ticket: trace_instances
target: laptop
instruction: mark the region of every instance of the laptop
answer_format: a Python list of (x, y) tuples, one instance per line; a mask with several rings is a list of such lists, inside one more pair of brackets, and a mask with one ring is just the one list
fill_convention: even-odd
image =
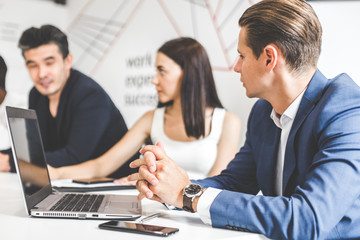
[(54, 190), (50, 181), (48, 170), (36, 112), (33, 110), (17, 108), (7, 106), (6, 111), (7, 121), (15, 165), (23, 192), (23, 196), (27, 213), (31, 216), (38, 217), (61, 218), (98, 219), (103, 219), (132, 220), (141, 216), (142, 210), (141, 202), (133, 195), (97, 194), (86, 194), (82, 192), (59, 192)]

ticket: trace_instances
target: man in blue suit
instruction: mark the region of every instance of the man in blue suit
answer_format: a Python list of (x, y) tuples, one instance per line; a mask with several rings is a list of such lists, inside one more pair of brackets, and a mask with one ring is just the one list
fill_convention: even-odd
[[(160, 146), (147, 146), (142, 149), (145, 158), (134, 161), (131, 166), (141, 166), (138, 173), (128, 178), (138, 180), (137, 187), (140, 192), (139, 196), (165, 202), (192, 212), (198, 212), (202, 220), (212, 226), (260, 233), (270, 238), (279, 239), (360, 239), (360, 88), (345, 73), (328, 80), (316, 67), (320, 52), (322, 30), (317, 16), (309, 4), (300, 0), (264, 0), (250, 7), (239, 20), (240, 30), (238, 46), (239, 58), (234, 69), (239, 72), (248, 97), (260, 97), (253, 107), (248, 120), (246, 141), (240, 151), (220, 175), (202, 180), (190, 181), (185, 172), (167, 156)], [(255, 195), (261, 190), (264, 195)]]

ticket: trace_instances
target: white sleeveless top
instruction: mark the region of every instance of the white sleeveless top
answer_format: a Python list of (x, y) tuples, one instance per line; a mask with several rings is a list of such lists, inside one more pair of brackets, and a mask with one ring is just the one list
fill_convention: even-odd
[(164, 118), (165, 108), (166, 107), (155, 109), (151, 131), (151, 138), (153, 145), (160, 141), (163, 143), (167, 155), (178, 163), (188, 173), (190, 178), (201, 178), (206, 177), (216, 160), (217, 156), (217, 147), (222, 131), (224, 118), (226, 113), (225, 109), (219, 108), (215, 108), (213, 114), (211, 124), (211, 130), (209, 135), (203, 139), (187, 142), (173, 140), (166, 136), (164, 129)]
[(5, 150), (11, 148), (10, 142), (10, 138), (8, 136), (8, 128), (6, 123), (5, 106), (11, 106), (15, 107), (26, 108), (27, 106), (26, 99), (19, 95), (11, 92), (7, 92), (7, 93), (4, 100), (0, 106), (0, 150)]

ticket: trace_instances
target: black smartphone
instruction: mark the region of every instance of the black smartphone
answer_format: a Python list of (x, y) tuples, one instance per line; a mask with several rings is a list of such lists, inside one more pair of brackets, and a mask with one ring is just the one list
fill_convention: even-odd
[(162, 226), (150, 225), (138, 223), (131, 222), (115, 221), (111, 221), (100, 224), (98, 228), (103, 229), (128, 232), (145, 234), (149, 235), (166, 237), (179, 231), (179, 229), (177, 228), (166, 227)]
[(100, 178), (84, 179), (73, 179), (72, 182), (76, 183), (87, 184), (102, 183), (113, 182), (114, 180), (114, 178), (110, 178), (104, 177), (105, 178)]

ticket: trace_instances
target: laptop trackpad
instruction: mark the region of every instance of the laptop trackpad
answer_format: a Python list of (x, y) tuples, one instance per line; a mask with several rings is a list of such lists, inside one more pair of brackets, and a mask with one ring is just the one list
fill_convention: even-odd
[(136, 199), (136, 196), (110, 196), (109, 201), (104, 210), (105, 213), (110, 213), (116, 211), (116, 212), (127, 213), (133, 213), (137, 214), (141, 213), (141, 202)]
[(110, 202), (109, 206), (107, 207), (111, 208), (110, 207), (114, 209), (130, 209), (134, 207), (132, 205), (134, 204), (127, 202)]
[[(137, 203), (121, 202), (110, 202), (106, 208), (105, 207), (104, 213), (119, 214), (141, 215), (141, 210), (137, 207)], [(136, 205), (135, 207), (134, 209), (134, 205)]]

